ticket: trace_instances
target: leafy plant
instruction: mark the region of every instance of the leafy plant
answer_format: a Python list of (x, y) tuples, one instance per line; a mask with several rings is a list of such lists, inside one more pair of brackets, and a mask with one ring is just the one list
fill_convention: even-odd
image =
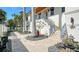
[(0, 9), (0, 20), (6, 20), (6, 12), (4, 10)]
[(64, 44), (67, 45), (73, 45), (74, 44), (74, 40), (67, 38), (68, 39), (64, 39)]

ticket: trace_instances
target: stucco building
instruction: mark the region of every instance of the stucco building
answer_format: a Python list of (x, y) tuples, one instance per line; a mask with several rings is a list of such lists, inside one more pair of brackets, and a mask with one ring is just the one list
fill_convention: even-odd
[(62, 19), (62, 31), (61, 32), (63, 36), (62, 35), (62, 39), (65, 35), (66, 36), (68, 37), (72, 35), (74, 40), (77, 41), (79, 41), (79, 7), (65, 7), (65, 13), (61, 16), (65, 18)]
[[(60, 30), (60, 35), (61, 39), (63, 39), (69, 37), (71, 34), (74, 38), (74, 40), (79, 41), (78, 39), (79, 37), (79, 23), (78, 19), (79, 15), (79, 8), (77, 7), (34, 7), (30, 13), (29, 12), (28, 19), (28, 31), (32, 32), (30, 33), (35, 32), (36, 34), (37, 29), (40, 33), (40, 35), (44, 35), (49, 36), (55, 32), (55, 31)], [(75, 27), (71, 28), (73, 24), (73, 26)]]
[[(60, 30), (61, 28), (61, 16), (64, 11), (65, 13), (65, 9), (62, 7), (35, 7), (34, 10), (34, 17), (36, 25), (36, 32), (38, 29), (41, 35), (45, 35), (49, 36), (57, 30)], [(29, 31), (32, 32), (32, 28), (33, 30), (32, 25), (32, 12), (31, 12), (28, 17), (28, 21), (30, 22)]]

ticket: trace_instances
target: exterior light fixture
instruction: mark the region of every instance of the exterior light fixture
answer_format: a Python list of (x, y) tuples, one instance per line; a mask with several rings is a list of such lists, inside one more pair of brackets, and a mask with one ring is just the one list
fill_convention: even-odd
[(73, 29), (75, 28), (74, 22), (74, 18), (72, 16), (70, 20), (71, 24), (70, 28)]

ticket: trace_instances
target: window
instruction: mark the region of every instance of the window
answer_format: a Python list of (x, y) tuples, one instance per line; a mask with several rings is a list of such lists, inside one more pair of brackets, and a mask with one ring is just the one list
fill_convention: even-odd
[(46, 11), (46, 18), (48, 18), (48, 13)]
[(39, 15), (39, 20), (41, 17), (41, 12)]
[(65, 7), (62, 7), (62, 12), (65, 12)]
[(50, 8), (51, 12), (51, 15), (54, 15), (54, 7), (52, 7)]
[(71, 23), (74, 24), (74, 18), (71, 17)]
[(48, 14), (46, 11), (46, 16), (47, 18)]

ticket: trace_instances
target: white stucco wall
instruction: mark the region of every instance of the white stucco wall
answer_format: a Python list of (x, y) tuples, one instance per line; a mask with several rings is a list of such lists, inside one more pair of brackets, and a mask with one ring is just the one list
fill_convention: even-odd
[(64, 27), (62, 26), (66, 23), (65, 19), (65, 15), (66, 14), (62, 13), (62, 17), (61, 24), (62, 22), (61, 26)]
[(62, 14), (62, 8), (60, 7), (54, 7), (54, 15), (48, 17), (48, 19), (52, 20), (55, 24), (55, 25), (59, 27), (59, 22), (60, 18), (59, 17), (61, 16), (58, 16)]
[(5, 26), (7, 25), (3, 25), (3, 32), (7, 32), (8, 30), (9, 29)]
[(5, 25), (1, 24), (0, 25), (0, 37), (4, 36), (4, 33), (6, 33), (8, 29)]
[(28, 17), (29, 26), (28, 31), (31, 32), (32, 32), (32, 20), (30, 14)]
[(59, 15), (54, 15), (49, 17), (47, 18), (56, 24), (55, 25), (59, 27)]
[(56, 15), (57, 14), (61, 14), (62, 12), (62, 8), (60, 7), (54, 7), (54, 14)]
[(32, 32), (32, 23), (31, 21), (29, 27), (28, 31)]
[(69, 12), (76, 10), (79, 10), (79, 7), (65, 7), (65, 11), (66, 13)]
[(31, 16), (28, 16), (28, 21), (31, 21)]
[(64, 12), (62, 15), (61, 22), (61, 33), (60, 31), (61, 35), (61, 39), (64, 39), (65, 36), (67, 31), (66, 28), (67, 30), (66, 25), (65, 16)]
[[(73, 35), (75, 39), (73, 40), (79, 41), (79, 12), (75, 13), (67, 14), (65, 16), (65, 20), (67, 25), (68, 37), (71, 33)], [(74, 18), (75, 28), (73, 29), (70, 28), (71, 23), (70, 20), (71, 16), (72, 17)], [(75, 12), (75, 9), (79, 9), (79, 8), (67, 8), (66, 11), (74, 10)]]

